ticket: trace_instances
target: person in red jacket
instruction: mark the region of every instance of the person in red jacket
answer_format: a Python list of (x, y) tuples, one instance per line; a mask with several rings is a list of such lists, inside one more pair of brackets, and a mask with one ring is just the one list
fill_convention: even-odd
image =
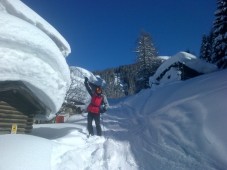
[(92, 123), (93, 119), (95, 121), (97, 134), (99, 136), (103, 135), (102, 134), (102, 132), (100, 122), (100, 114), (105, 112), (107, 109), (109, 105), (106, 97), (102, 92), (102, 91), (101, 87), (96, 87), (95, 91), (93, 94), (91, 87), (89, 86), (88, 79), (86, 76), (85, 79), (84, 83), (87, 90), (91, 97), (91, 101), (87, 108), (88, 113), (87, 120), (87, 127), (89, 134), (90, 135), (94, 135), (94, 133)]

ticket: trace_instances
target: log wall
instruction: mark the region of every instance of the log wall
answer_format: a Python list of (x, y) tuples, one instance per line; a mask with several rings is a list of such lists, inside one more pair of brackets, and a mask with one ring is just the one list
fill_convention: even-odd
[(12, 129), (13, 124), (14, 125), (17, 125), (17, 131), (16, 133), (22, 134), (26, 133), (30, 133), (32, 129), (33, 124), (34, 114), (29, 114), (23, 113), (18, 110), (6, 102), (2, 101), (0, 101), (0, 134), (10, 134)]

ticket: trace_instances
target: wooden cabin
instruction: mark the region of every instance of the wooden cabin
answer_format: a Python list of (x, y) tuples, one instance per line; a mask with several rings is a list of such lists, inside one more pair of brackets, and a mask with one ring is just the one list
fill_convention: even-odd
[(204, 74), (202, 73), (201, 73), (189, 67), (183, 63), (181, 62), (177, 62), (175, 63), (174, 63), (164, 70), (156, 79), (158, 81), (163, 78), (164, 75), (172, 68), (176, 68), (176, 70), (177, 70), (182, 74), (179, 74), (180, 78), (180, 80), (185, 80), (198, 76)]
[(0, 82), (0, 134), (21, 133), (19, 134), (29, 133), (32, 131), (33, 123), (33, 121), (35, 114), (41, 113), (46, 114), (46, 113), (48, 109), (33, 93), (22, 81), (3, 81), (5, 82)]

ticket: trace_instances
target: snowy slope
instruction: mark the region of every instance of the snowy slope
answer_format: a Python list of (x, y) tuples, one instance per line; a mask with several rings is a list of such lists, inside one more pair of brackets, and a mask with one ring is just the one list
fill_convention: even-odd
[[(226, 110), (225, 99), (227, 87), (226, 71), (212, 73), (182, 82), (162, 87), (156, 91), (148, 93), (147, 91), (138, 94), (137, 98), (128, 99), (124, 103), (133, 114), (132, 119), (133, 121), (135, 112), (139, 118), (130, 126), (135, 127), (136, 135), (132, 141), (136, 148), (139, 144), (143, 146), (145, 150), (150, 150), (150, 146), (154, 145), (152, 152), (147, 152), (141, 151), (141, 157), (139, 157), (139, 162), (144, 163), (146, 168), (151, 167), (158, 169), (156, 165), (166, 167), (162, 169), (226, 169), (223, 167), (227, 167), (227, 161), (226, 157), (227, 153), (227, 149), (225, 145), (227, 142), (227, 137), (225, 130), (227, 117)], [(150, 165), (146, 165), (145, 157), (152, 157)], [(144, 124), (138, 128), (135, 126), (140, 124)], [(163, 159), (169, 161), (163, 163)], [(158, 156), (153, 153), (159, 153)]]
[(226, 112), (227, 70), (220, 71), (200, 76), (192, 79), (161, 87), (155, 90), (147, 89), (133, 96), (117, 100), (113, 100), (109, 101), (111, 106), (107, 113), (104, 114), (101, 120), (104, 133), (104, 137), (96, 137), (86, 138), (86, 115), (80, 115), (69, 118), (68, 123), (60, 124), (47, 124), (35, 125), (32, 135), (2, 135), (0, 138), (0, 143), (5, 143), (0, 145), (0, 170), (7, 170), (10, 168), (12, 170), (25, 170), (32, 169), (53, 170), (98, 169), (103, 170), (112, 169), (137, 170), (158, 170), (162, 169), (167, 170), (225, 170), (227, 166), (227, 136), (225, 131), (227, 116)]

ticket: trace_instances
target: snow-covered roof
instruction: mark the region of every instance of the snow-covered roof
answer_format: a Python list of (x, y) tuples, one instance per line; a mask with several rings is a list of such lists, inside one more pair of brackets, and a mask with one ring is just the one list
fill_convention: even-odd
[(169, 56), (158, 56), (158, 58), (163, 60), (167, 60), (171, 57)]
[(55, 113), (60, 109), (70, 84), (70, 72), (67, 64), (65, 58), (70, 52), (70, 48), (69, 45), (63, 37), (48, 23), (45, 20), (19, 0), (0, 0), (0, 57), (0, 81), (22, 81), (51, 111), (51, 113)]
[(0, 3), (0, 11), (11, 15), (21, 19), (24, 21), (25, 21), (38, 28), (48, 35), (56, 44), (62, 53), (65, 57), (69, 55), (71, 53), (71, 49), (70, 46), (63, 36), (51, 25), (34, 11), (31, 9), (26, 5), (19, 0), (1, 0)]
[[(200, 59), (193, 55), (186, 52), (180, 52), (175, 55), (171, 57), (167, 58), (167, 60), (163, 62), (164, 63), (160, 66), (152, 77), (150, 77), (150, 81), (149, 79), (150, 84), (154, 84), (158, 83), (159, 84), (164, 84), (175, 81), (180, 79), (179, 77), (181, 73), (175, 68), (170, 68), (171, 65), (175, 65), (174, 64), (179, 62), (196, 71), (199, 73), (203, 73), (203, 74), (212, 72), (217, 70), (217, 66)], [(160, 75), (166, 71), (169, 70), (167, 75), (167, 73), (166, 72), (163, 76), (162, 80), (159, 80), (159, 83), (157, 81), (158, 78), (160, 78)]]
[(200, 59), (193, 55), (186, 52), (180, 52), (166, 60), (157, 70), (154, 76), (155, 77), (159, 75), (164, 71), (170, 66), (175, 63), (179, 62), (189, 67), (190, 68), (195, 70), (200, 73), (207, 73), (212, 72), (216, 70), (217, 70), (217, 66), (213, 64), (205, 62), (205, 61)]

